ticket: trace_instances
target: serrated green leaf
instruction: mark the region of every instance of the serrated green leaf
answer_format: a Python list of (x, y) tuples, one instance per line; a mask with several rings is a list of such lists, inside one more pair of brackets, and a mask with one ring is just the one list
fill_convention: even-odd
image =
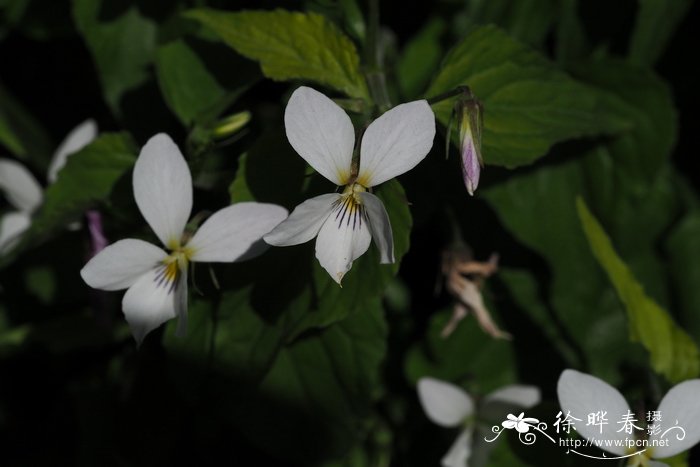
[(638, 0), (639, 5), (634, 28), (630, 39), (629, 54), (629, 60), (637, 65), (652, 66), (659, 59), (676, 28), (688, 11), (692, 4), (691, 0)]
[[(432, 96), (454, 89), (461, 85), (468, 85), (484, 105), (483, 159), (486, 164), (513, 167), (530, 163), (543, 155), (556, 143), (569, 139), (615, 133), (629, 127), (627, 120), (602, 111), (599, 94), (596, 90), (571, 78), (537, 52), (518, 42), (496, 27), (487, 26), (477, 29), (451, 50), (426, 94)], [(452, 102), (447, 100), (433, 106), (439, 120), (446, 126), (452, 110)]]
[(157, 36), (157, 23), (143, 14), (136, 4), (125, 7), (115, 0), (74, 0), (73, 5), (73, 18), (89, 49), (95, 62), (105, 99), (113, 112), (117, 115), (121, 115), (121, 98), (128, 92), (144, 84), (151, 77), (148, 68), (153, 60)]
[(577, 204), (579, 218), (593, 253), (600, 265), (606, 272), (627, 312), (630, 334), (630, 338), (641, 343), (650, 353), (652, 367), (673, 383), (696, 377), (700, 374), (700, 354), (696, 345), (686, 332), (676, 325), (670, 315), (645, 293), (643, 288), (616, 252), (609, 238), (598, 222), (588, 209), (584, 201), (579, 197)]
[(259, 62), (266, 77), (276, 80), (307, 79), (335, 89), (353, 97), (367, 99), (368, 92), (364, 78), (360, 70), (359, 57), (354, 44), (331, 23), (319, 14), (292, 12), (283, 10), (228, 12), (206, 9), (188, 11), (187, 16), (198, 21), (215, 32), (223, 41), (242, 55)]

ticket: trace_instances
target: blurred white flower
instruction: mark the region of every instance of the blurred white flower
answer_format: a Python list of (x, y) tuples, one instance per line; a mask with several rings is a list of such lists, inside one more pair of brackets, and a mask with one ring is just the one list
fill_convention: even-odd
[(192, 209), (192, 177), (186, 162), (179, 149), (167, 134), (158, 134), (150, 139), (142, 149), (133, 171), (133, 185), (135, 201), (148, 224), (169, 252), (147, 242), (136, 239), (121, 240), (107, 247), (89, 261), (81, 271), (82, 278), (91, 287), (106, 290), (128, 289), (122, 300), (122, 308), (133, 335), (139, 345), (148, 333), (170, 319), (179, 317), (178, 336), (186, 331), (187, 306), (187, 278), (189, 262), (232, 262), (248, 259), (262, 253), (267, 246), (260, 239), (287, 216), (287, 210), (277, 205), (252, 202), (239, 203), (219, 210), (207, 219), (190, 239), (184, 231)]
[[(599, 378), (567, 368), (558, 380), (557, 392), (562, 412), (578, 417), (601, 411), (606, 412), (608, 424), (576, 424), (576, 430), (583, 438), (612, 441), (598, 447), (616, 455), (623, 456), (632, 453), (629, 447), (635, 440), (634, 434), (622, 429), (618, 423), (632, 412), (625, 399), (618, 390)], [(641, 455), (631, 457), (628, 465), (633, 466), (641, 465), (653, 467), (667, 466), (667, 464), (651, 460), (668, 458), (689, 449), (700, 441), (700, 379), (693, 379), (681, 383), (671, 388), (661, 401), (657, 410), (667, 424), (662, 431), (652, 433), (648, 438), (650, 445), (655, 442), (659, 446), (647, 448)], [(669, 443), (657, 443), (665, 434)], [(672, 429), (665, 431), (676, 425), (683, 430)], [(682, 437), (677, 435), (682, 431)]]
[[(506, 386), (495, 391), (484, 397), (478, 406), (468, 394), (460, 388), (450, 383), (432, 378), (427, 377), (419, 379), (418, 386), (419, 399), (428, 418), (438, 425), (449, 428), (462, 426), (463, 430), (441, 462), (443, 467), (467, 467), (469, 460), (474, 453), (473, 444), (473, 435), (477, 425), (477, 416), (485, 418), (497, 418), (502, 417), (504, 413), (518, 408), (527, 409), (539, 403), (541, 398), (539, 389), (531, 386), (515, 385)], [(520, 431), (527, 422), (534, 419), (520, 419), (513, 417), (514, 427), (521, 426)]]
[[(0, 159), (0, 189), (4, 192), (9, 203), (18, 210), (7, 213), (0, 220), (0, 254), (4, 254), (15, 246), (22, 234), (31, 225), (31, 217), (43, 201), (43, 191), (39, 183), (27, 169), (17, 162), (9, 159)], [(92, 120), (86, 120), (70, 132), (56, 150), (50, 162), (47, 175), (48, 184), (54, 183), (60, 170), (66, 163), (68, 156), (78, 151), (90, 143), (97, 136), (97, 124)]]
[(319, 92), (307, 87), (300, 87), (292, 94), (285, 112), (285, 127), (289, 142), (299, 155), (323, 176), (339, 186), (344, 186), (342, 193), (325, 194), (308, 200), (296, 207), (289, 217), (265, 237), (265, 241), (274, 246), (287, 246), (301, 244), (316, 237), (316, 256), (321, 265), (338, 284), (351, 268), (353, 261), (366, 252), (373, 238), (380, 252), (382, 264), (394, 262), (393, 237), (389, 218), (381, 200), (371, 193), (370, 189), (415, 167), (431, 150), (435, 133), (435, 117), (427, 101), (421, 100), (399, 105), (385, 113), (369, 125), (361, 140), (359, 167), (352, 167), (355, 132), (350, 118), (337, 104)]

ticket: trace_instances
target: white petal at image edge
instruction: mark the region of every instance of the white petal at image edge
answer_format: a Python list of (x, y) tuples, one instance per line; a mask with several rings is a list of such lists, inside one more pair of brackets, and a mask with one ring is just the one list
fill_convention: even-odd
[[(604, 450), (617, 455), (627, 455), (625, 440), (634, 438), (634, 434), (627, 434), (624, 430), (616, 431), (623, 427), (619, 423), (630, 409), (626, 401), (619, 391), (599, 378), (573, 370), (567, 369), (561, 375), (558, 382), (557, 391), (563, 420), (568, 411), (573, 416), (583, 421), (573, 421), (577, 431), (583, 438), (612, 440), (611, 446), (600, 446)], [(607, 425), (587, 425), (588, 414), (594, 413), (605, 410)], [(621, 445), (615, 447), (615, 440), (619, 440)]]
[(471, 456), (472, 445), (472, 434), (473, 428), (469, 427), (462, 431), (450, 448), (446, 455), (442, 458), (441, 463), (443, 467), (465, 467), (470, 456)]
[(84, 281), (91, 287), (104, 290), (118, 290), (128, 288), (138, 281), (144, 274), (154, 268), (167, 257), (167, 253), (155, 245), (136, 239), (123, 239), (108, 246), (91, 259), (82, 269), (80, 273)]
[(359, 211), (356, 217), (348, 209), (344, 216), (337, 207), (324, 222), (318, 234), (315, 246), (315, 254), (321, 265), (337, 283), (341, 284), (342, 278), (351, 269), (353, 261), (366, 252), (371, 242), (371, 235), (365, 219)]
[(289, 246), (296, 245), (307, 242), (317, 236), (323, 224), (329, 216), (333, 208), (334, 203), (340, 199), (341, 195), (336, 193), (322, 195), (306, 200), (295, 208), (288, 218), (283, 221), (270, 232), (263, 237), (268, 244), (276, 246)]
[[(689, 449), (700, 441), (700, 379), (694, 379), (680, 383), (669, 390), (661, 401), (657, 410), (662, 418), (660, 424), (662, 428), (662, 433), (667, 429), (677, 424), (685, 431), (685, 437), (681, 440), (676, 439), (681, 430), (674, 429), (667, 433), (668, 445), (655, 447), (653, 451), (653, 457), (662, 459), (673, 456)], [(660, 435), (651, 435), (649, 440), (658, 439)]]
[(42, 189), (33, 175), (23, 166), (19, 163), (9, 159), (0, 159), (0, 191), (3, 191), (9, 203), (19, 210), (28, 213), (33, 212), (41, 203), (43, 198)]
[[(182, 284), (178, 282), (177, 287), (167, 281), (161, 282), (158, 269), (152, 269), (144, 274), (128, 289), (123, 298), (122, 303), (123, 312), (131, 330), (132, 334), (139, 345), (147, 334), (169, 320), (178, 315), (178, 311), (182, 314), (183, 310), (178, 310), (178, 306), (183, 303), (177, 300), (182, 297), (178, 295), (178, 287)], [(180, 275), (181, 280), (187, 278)]]
[(50, 163), (47, 175), (47, 179), (49, 183), (55, 183), (59, 172), (64, 166), (67, 160), (68, 156), (82, 149), (95, 139), (98, 131), (96, 121), (89, 119), (80, 124), (70, 132), (59, 146), (55, 152)]
[(323, 94), (311, 88), (303, 86), (296, 89), (290, 98), (286, 108), (284, 117), (286, 134), (291, 145), (300, 156), (319, 173), (337, 185), (345, 185), (348, 181), (355, 138), (355, 132), (351, 120), (344, 110)]
[(389, 110), (369, 125), (362, 138), (360, 156), (360, 167), (358, 181), (368, 187), (377, 185), (406, 172), (416, 166), (428, 153), (432, 147), (436, 130), (434, 114), (426, 100), (420, 100), (399, 105)]
[(191, 213), (192, 205), (192, 183), (191, 174), (186, 162), (179, 149), (168, 135), (161, 133), (152, 137), (142, 149), (134, 167), (133, 176), (133, 186), (135, 200), (142, 214), (157, 236), (166, 247), (171, 247), (174, 242), (178, 243)]
[(474, 403), (470, 396), (460, 388), (450, 383), (432, 378), (421, 378), (418, 382), (417, 388), (420, 402), (425, 412), (429, 419), (440, 426), (449, 427), (453, 427), (461, 424), (463, 420), (474, 412)]
[(220, 210), (215, 213), (205, 221), (187, 245), (194, 251), (191, 261), (214, 262), (231, 262), (244, 257), (248, 259), (263, 252), (262, 237), (284, 220), (287, 215), (287, 210), (278, 205), (250, 202), (236, 204)]
[(370, 233), (380, 253), (380, 263), (384, 264), (395, 263), (394, 253), (393, 236), (390, 220), (382, 201), (376, 196), (370, 193), (365, 192), (360, 194), (360, 198), (367, 211)]
[(22, 212), (9, 212), (0, 218), (0, 254), (3, 254), (12, 249), (21, 238), (21, 234), (27, 230), (31, 224), (30, 216), (26, 213)]

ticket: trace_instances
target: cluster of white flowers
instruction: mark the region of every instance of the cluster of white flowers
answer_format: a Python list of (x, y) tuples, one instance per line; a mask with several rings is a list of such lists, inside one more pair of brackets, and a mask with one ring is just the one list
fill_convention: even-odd
[(355, 131), (348, 115), (329, 98), (310, 88), (300, 87), (291, 96), (285, 112), (286, 134), (292, 146), (319, 173), (337, 185), (344, 187), (341, 191), (315, 197), (299, 205), (290, 215), (280, 206), (254, 202), (238, 203), (220, 210), (207, 219), (193, 235), (185, 230), (192, 209), (192, 179), (187, 163), (175, 143), (165, 133), (152, 137), (141, 150), (133, 171), (133, 189), (136, 203), (147, 222), (167, 250), (138, 239), (121, 240), (109, 246), (92, 258), (81, 271), (84, 281), (92, 287), (104, 290), (127, 289), (122, 302), (123, 311), (135, 339), (140, 343), (148, 333), (170, 319), (178, 317), (178, 334), (182, 335), (186, 330), (188, 266), (190, 262), (233, 262), (251, 258), (263, 252), (267, 244), (278, 246), (296, 245), (317, 237), (316, 256), (323, 267), (338, 284), (357, 258), (365, 252), (373, 238), (381, 254), (381, 263), (394, 263), (393, 238), (389, 217), (380, 199), (371, 193), (371, 188), (409, 170), (419, 163), (430, 151), (435, 133), (435, 117), (426, 100), (396, 106), (377, 119), (367, 128), (362, 139), (357, 168), (353, 170), (353, 149), (355, 145)]

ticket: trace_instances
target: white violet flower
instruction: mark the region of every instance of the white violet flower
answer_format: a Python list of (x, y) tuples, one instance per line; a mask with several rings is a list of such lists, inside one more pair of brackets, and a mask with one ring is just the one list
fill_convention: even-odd
[(299, 87), (292, 95), (286, 108), (284, 119), (288, 140), (297, 153), (320, 174), (338, 186), (344, 186), (342, 192), (326, 194), (312, 198), (297, 206), (289, 217), (264, 238), (267, 243), (277, 246), (287, 246), (301, 244), (316, 237), (316, 256), (322, 266), (338, 284), (351, 268), (353, 261), (366, 252), (373, 238), (380, 252), (382, 264), (394, 262), (393, 237), (389, 218), (381, 200), (371, 193), (370, 189), (415, 167), (431, 150), (435, 133), (435, 115), (425, 99), (396, 106), (371, 123), (364, 133), (360, 147), (359, 167), (352, 168), (355, 132), (350, 118), (341, 108), (323, 94), (308, 87)]
[[(467, 467), (469, 459), (476, 453), (475, 447), (474, 434), (477, 427), (477, 418), (488, 419), (502, 417), (504, 413), (517, 409), (528, 409), (539, 403), (542, 398), (539, 389), (533, 386), (515, 385), (506, 386), (496, 390), (483, 398), (477, 406), (471, 396), (457, 386), (447, 382), (428, 377), (419, 379), (418, 386), (419, 400), (428, 418), (437, 425), (450, 428), (457, 427), (463, 427), (462, 431), (440, 463), (445, 467)], [(508, 419), (514, 423), (505, 428), (515, 428), (522, 432), (526, 432), (530, 428), (525, 424), (534, 419), (522, 418), (524, 414), (517, 418), (509, 414)], [(481, 445), (485, 451), (491, 447)]]
[[(656, 424), (655, 429), (649, 428), (641, 433), (650, 433), (647, 439), (648, 446), (637, 447), (635, 435), (638, 431), (639, 424), (625, 399), (619, 391), (599, 378), (567, 368), (558, 380), (557, 392), (562, 412), (583, 421), (574, 425), (581, 436), (590, 440), (611, 440), (596, 446), (617, 456), (623, 456), (642, 451), (640, 455), (630, 456), (628, 466), (662, 467), (668, 464), (651, 460), (671, 457), (689, 449), (700, 441), (700, 379), (696, 379), (685, 381), (671, 388), (661, 401), (657, 410), (660, 420), (651, 422)], [(589, 414), (604, 414), (599, 423), (586, 424)], [(628, 426), (634, 429), (624, 429), (623, 420), (627, 420)]]
[[(31, 223), (31, 217), (43, 201), (43, 191), (41, 186), (32, 174), (22, 164), (10, 159), (0, 159), (0, 188), (5, 194), (8, 201), (16, 210), (3, 215), (0, 219), (0, 254), (4, 254), (14, 247), (24, 231), (28, 229)], [(90, 143), (97, 136), (97, 124), (92, 120), (86, 120), (70, 132), (59, 146), (53, 155), (48, 168), (47, 179), (49, 184), (56, 182), (58, 173), (65, 164), (70, 155), (80, 150)]]
[(209, 217), (190, 239), (185, 230), (193, 203), (191, 173), (179, 149), (167, 134), (158, 134), (150, 139), (142, 149), (134, 167), (133, 180), (134, 197), (140, 211), (161, 242), (170, 252), (139, 239), (123, 239), (107, 247), (89, 261), (81, 271), (82, 278), (91, 287), (109, 291), (127, 289), (122, 302), (123, 311), (135, 339), (140, 344), (148, 333), (174, 317), (179, 319), (177, 333), (182, 336), (186, 329), (187, 307), (187, 279), (189, 262), (233, 262), (251, 258), (262, 253), (265, 248), (262, 237), (286, 217), (287, 211), (281, 206), (254, 202), (243, 202), (221, 209)]

